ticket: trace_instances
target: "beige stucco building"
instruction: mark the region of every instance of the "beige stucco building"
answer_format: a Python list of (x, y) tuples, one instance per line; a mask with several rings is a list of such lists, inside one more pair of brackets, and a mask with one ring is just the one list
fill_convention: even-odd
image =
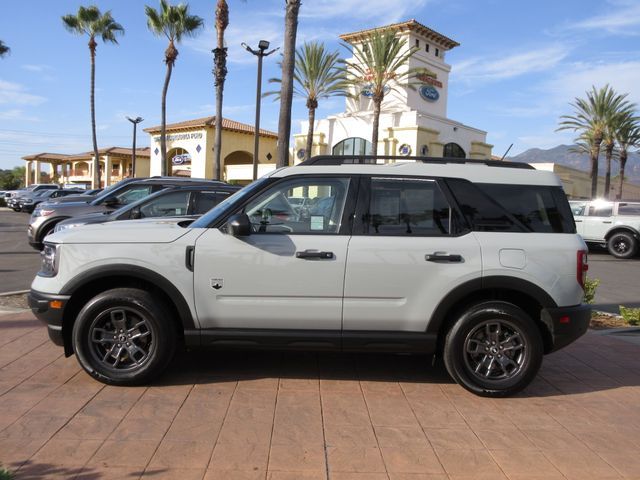
[[(213, 178), (214, 170), (214, 151), (215, 115), (166, 125), (167, 157), (167, 174), (200, 178)], [(249, 183), (252, 179), (252, 171), (255, 127), (225, 118), (222, 123), (222, 141), (221, 156), (223, 180), (243, 184)], [(258, 176), (261, 176), (275, 168), (277, 133), (260, 129), (259, 142)], [(160, 134), (160, 125), (143, 130), (150, 134), (150, 175), (161, 175)]]
[[(403, 53), (407, 53), (410, 48), (416, 49), (404, 69), (414, 71), (410, 82), (396, 83), (388, 91), (382, 104), (380, 120), (378, 145), (373, 148), (371, 144), (373, 117), (373, 103), (366, 81), (357, 92), (354, 87), (346, 99), (345, 111), (318, 121), (314, 128), (313, 145), (311, 155), (324, 154), (369, 154), (410, 156), (461, 157), (475, 159), (490, 158), (492, 146), (486, 143), (486, 132), (447, 117), (448, 84), (451, 67), (445, 61), (446, 53), (460, 44), (414, 20), (400, 23), (341, 35), (341, 40), (358, 47), (375, 31), (391, 31), (406, 41)], [(302, 133), (294, 136), (295, 140), (294, 155), (297, 161), (304, 158), (307, 138), (308, 122), (302, 122)], [(357, 59), (351, 58), (346, 61), (353, 63)], [(359, 77), (354, 70), (352, 77)]]
[[(22, 157), (25, 162), (25, 187), (34, 183), (41, 183), (41, 174), (45, 165), (48, 171), (50, 181), (54, 183), (67, 184), (73, 184), (84, 187), (99, 188), (98, 186), (93, 187), (93, 164), (94, 152), (87, 152), (78, 154), (41, 153)], [(101, 187), (108, 186), (132, 175), (132, 148), (110, 147), (109, 148), (98, 149), (101, 175)], [(149, 176), (150, 155), (149, 148), (136, 149), (136, 177), (144, 177)]]

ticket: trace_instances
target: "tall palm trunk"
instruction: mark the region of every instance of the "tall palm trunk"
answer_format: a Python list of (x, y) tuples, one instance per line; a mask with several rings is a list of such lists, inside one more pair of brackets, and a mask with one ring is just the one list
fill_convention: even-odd
[(594, 142), (591, 151), (591, 199), (595, 199), (597, 196), (598, 172), (598, 160), (600, 151), (600, 147), (602, 140), (602, 136), (598, 137), (594, 137)]
[(298, 14), (300, 6), (300, 0), (286, 0), (285, 27), (281, 84), (280, 107), (278, 127), (277, 167), (283, 167), (289, 165), (289, 140), (291, 129), (291, 114), (293, 91), (294, 70), (295, 62), (295, 49), (298, 20)]
[(613, 154), (614, 144), (613, 142), (607, 142), (605, 145), (605, 149), (606, 171), (605, 175), (604, 198), (609, 199), (611, 179), (611, 163)]
[(373, 104), (374, 108), (373, 113), (373, 120), (372, 143), (372, 155), (377, 155), (378, 151), (379, 124), (380, 115), (381, 111), (381, 104), (384, 97), (374, 95), (373, 100)]
[(618, 200), (622, 200), (623, 196), (623, 192), (624, 174), (628, 155), (626, 149), (622, 149), (620, 152), (620, 158), (619, 179)]
[(101, 183), (100, 166), (96, 130), (95, 107), (95, 60), (97, 44), (93, 36), (91, 36), (88, 44), (90, 51), (91, 62), (90, 89), (90, 105), (92, 129), (92, 138), (94, 155), (93, 164), (93, 171), (92, 188), (101, 188)]
[(165, 52), (165, 61), (167, 68), (162, 94), (161, 109), (161, 136), (160, 140), (161, 148), (161, 175), (163, 176), (167, 175), (167, 166), (166, 133), (166, 99), (172, 72), (172, 70), (176, 57), (177, 59), (178, 52), (174, 45), (173, 41), (171, 41)]
[(314, 125), (315, 121), (315, 112), (318, 105), (318, 102), (311, 99), (307, 101), (308, 115), (308, 122), (309, 122), (307, 138), (305, 154), (305, 161), (310, 159), (313, 146)]
[(228, 25), (228, 7), (225, 0), (218, 0), (216, 11), (217, 46), (214, 50), (214, 82), (216, 89), (216, 115), (214, 139), (214, 179), (221, 180), (222, 174), (221, 156), (222, 136), (222, 112), (224, 84), (227, 72), (226, 63), (227, 50), (224, 46), (224, 32)]

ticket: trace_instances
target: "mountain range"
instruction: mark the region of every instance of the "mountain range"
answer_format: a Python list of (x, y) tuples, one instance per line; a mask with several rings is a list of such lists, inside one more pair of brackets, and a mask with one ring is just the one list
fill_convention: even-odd
[[(506, 160), (525, 163), (555, 163), (572, 168), (588, 172), (590, 171), (590, 159), (588, 154), (574, 152), (575, 146), (569, 145), (559, 145), (549, 149), (531, 148), (517, 155), (510, 157), (506, 157)], [(640, 153), (630, 151), (625, 169), (625, 180), (629, 182), (640, 184)], [(603, 148), (601, 150), (599, 160), (599, 174), (604, 176), (605, 170), (605, 160)], [(619, 165), (615, 157), (612, 162), (612, 177), (618, 176)]]

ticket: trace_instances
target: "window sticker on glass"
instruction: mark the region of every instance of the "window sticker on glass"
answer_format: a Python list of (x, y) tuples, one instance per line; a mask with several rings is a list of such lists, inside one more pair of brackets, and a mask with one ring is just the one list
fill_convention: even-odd
[(310, 220), (310, 230), (315, 231), (320, 231), (324, 230), (324, 216), (311, 215)]

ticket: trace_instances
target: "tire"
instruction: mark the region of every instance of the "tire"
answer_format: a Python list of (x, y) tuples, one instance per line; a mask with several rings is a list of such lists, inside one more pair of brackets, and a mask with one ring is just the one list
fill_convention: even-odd
[(147, 383), (157, 376), (167, 367), (173, 356), (176, 344), (176, 335), (167, 314), (169, 310), (165, 303), (146, 291), (132, 288), (120, 288), (106, 291), (91, 299), (79, 313), (72, 330), (72, 342), (75, 353), (82, 368), (99, 381), (110, 385), (138, 385)]
[(617, 232), (610, 237), (607, 243), (607, 247), (610, 254), (615, 257), (621, 259), (625, 259), (632, 258), (636, 253), (638, 249), (638, 243), (631, 233), (623, 232)]
[(512, 304), (505, 302), (492, 301), (475, 305), (466, 310), (457, 320), (447, 334), (444, 347), (444, 362), (448, 372), (455, 381), (467, 390), (480, 396), (495, 397), (504, 397), (512, 395), (524, 389), (535, 377), (542, 363), (543, 351), (543, 343), (540, 331), (533, 321), (523, 310)]

